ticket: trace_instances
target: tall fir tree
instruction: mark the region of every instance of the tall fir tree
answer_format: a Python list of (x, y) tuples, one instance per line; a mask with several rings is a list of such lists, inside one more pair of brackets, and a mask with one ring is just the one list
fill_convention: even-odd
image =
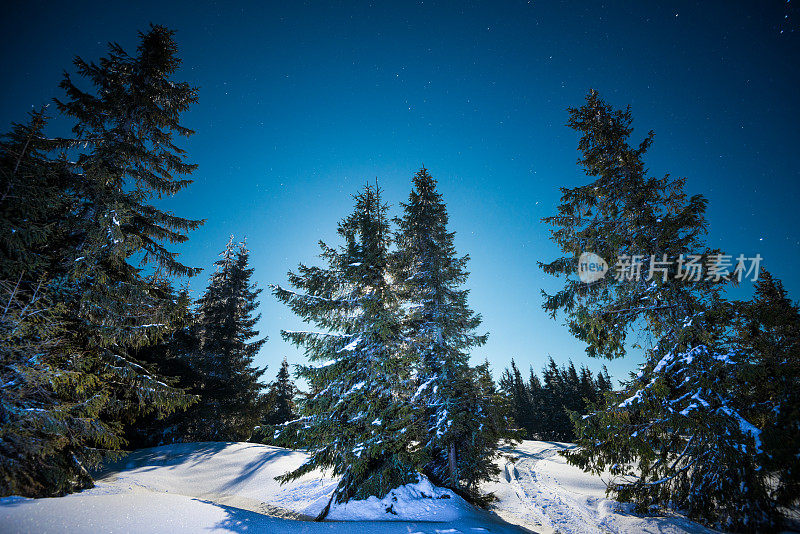
[(743, 376), (736, 387), (740, 389), (740, 402), (736, 408), (750, 421), (762, 431), (763, 454), (762, 461), (765, 470), (771, 478), (771, 495), (780, 506), (795, 507), (800, 499), (800, 309), (789, 297), (781, 281), (765, 270), (761, 271), (752, 300), (733, 303), (735, 312), (730, 342), (733, 350), (744, 356), (745, 363)]
[(244, 243), (234, 243), (232, 236), (216, 263), (216, 270), (210, 279), (207, 289), (198, 301), (196, 332), (198, 349), (191, 357), (191, 366), (201, 377), (201, 382), (194, 391), (200, 398), (198, 404), (191, 408), (186, 417), (190, 425), (187, 429), (188, 438), (197, 441), (241, 441), (249, 439), (254, 429), (260, 423), (267, 401), (260, 379), (267, 368), (255, 368), (252, 361), (268, 338), (258, 338), (259, 332), (254, 328), (262, 315), (255, 313), (259, 305), (258, 296), (261, 291), (251, 280), (253, 270), (249, 265), (249, 252)]
[(529, 389), (526, 387), (521, 374), (513, 358), (512, 359), (510, 369), (506, 369), (503, 374), (500, 381), (500, 387), (508, 396), (511, 409), (512, 419), (517, 428), (525, 431), (524, 436), (527, 439), (536, 439), (538, 436), (537, 420)]
[[(586, 104), (579, 108), (570, 108), (568, 126), (580, 133), (579, 150), (583, 153), (578, 162), (592, 181), (574, 188), (563, 188), (557, 214), (542, 220), (553, 227), (551, 238), (565, 255), (549, 263), (539, 263), (545, 273), (565, 278), (563, 289), (551, 295), (544, 292), (544, 309), (554, 316), (560, 311), (564, 311), (570, 331), (585, 343), (588, 355), (613, 359), (625, 355), (627, 334), (642, 327), (655, 340), (666, 338), (676, 342), (686, 318), (703, 311), (718, 295), (722, 280), (694, 278), (688, 255), (699, 255), (694, 264), (704, 264), (719, 251), (709, 251), (702, 238), (708, 226), (705, 217), (706, 199), (699, 194), (686, 198), (684, 178), (648, 176), (643, 158), (655, 138), (652, 130), (636, 147), (629, 144), (633, 118), (630, 110), (614, 110), (593, 90), (586, 96)], [(586, 284), (576, 277), (578, 259), (583, 252), (592, 252), (607, 261), (612, 271), (594, 283)]]
[[(625, 355), (627, 334), (633, 331), (652, 343), (644, 348), (645, 364), (639, 373), (623, 384), (622, 391), (608, 394), (604, 405), (585, 417), (574, 417), (579, 448), (565, 453), (569, 462), (597, 473), (608, 467), (618, 481), (607, 488), (617, 499), (634, 501), (640, 511), (655, 507), (678, 508), (687, 511), (690, 517), (727, 528), (748, 530), (769, 529), (775, 525), (775, 508), (766, 491), (764, 472), (758, 464), (759, 432), (736, 408), (739, 401), (734, 378), (740, 371), (740, 355), (727, 350), (723, 342), (727, 308), (719, 295), (726, 278), (692, 270), (719, 261), (720, 251), (708, 251), (703, 240), (706, 201), (699, 194), (688, 199), (683, 191), (685, 179), (648, 177), (643, 158), (654, 138), (652, 131), (636, 148), (629, 145), (633, 119), (630, 110), (619, 111), (606, 104), (594, 90), (590, 92), (583, 107), (571, 110), (568, 125), (580, 133), (579, 148), (584, 156), (579, 161), (592, 182), (572, 189), (564, 189), (557, 215), (543, 219), (555, 227), (552, 237), (566, 255), (542, 267), (549, 274), (567, 276), (563, 289), (554, 295), (546, 295), (544, 308), (554, 314), (563, 309), (572, 333), (587, 343), (588, 355), (612, 358)], [(606, 259), (616, 272), (588, 285), (574, 278), (581, 252), (593, 252)]]
[(493, 410), (490, 405), (475, 405), (475, 400), (479, 398), (475, 372), (469, 365), (470, 350), (486, 343), (487, 334), (476, 334), (482, 318), (468, 306), (469, 290), (462, 288), (468, 276), (466, 269), (469, 256), (458, 256), (454, 243), (454, 233), (448, 230), (449, 221), (446, 206), (433, 178), (423, 166), (414, 176), (408, 202), (402, 205), (403, 215), (398, 219), (397, 250), (393, 257), (393, 276), (405, 308), (404, 329), (412, 351), (418, 356), (420, 364), (417, 378), (420, 384), (412, 400), (421, 404), (425, 410), (427, 434), (424, 443), (431, 460), (425, 470), (435, 482), (456, 490), (466, 487), (476, 488), (477, 484), (471, 479), (477, 471), (490, 476), (495, 472), (494, 459), (498, 442), (480, 441), (484, 448), (469, 447), (474, 435), (485, 430), (481, 417)]
[[(72, 138), (47, 139), (43, 132), (46, 117), (35, 112), (29, 125), (16, 127), (0, 147), (3, 227), (12, 231), (2, 239), (2, 289), (9, 305), (2, 317), (4, 383), (16, 385), (2, 390), (0, 466), (0, 494), (57, 495), (92, 485), (88, 470), (101, 459), (103, 451), (122, 446), (122, 421), (137, 414), (172, 411), (190, 404), (192, 397), (166, 384), (131, 355), (135, 349), (154, 342), (170, 332), (183, 311), (163, 285), (164, 275), (194, 275), (197, 270), (181, 264), (163, 242), (185, 242), (187, 232), (202, 223), (165, 212), (148, 203), (153, 196), (174, 195), (192, 182), (187, 177), (196, 167), (184, 161), (184, 152), (173, 143), (173, 135), (189, 136), (192, 132), (179, 123), (181, 113), (196, 101), (196, 89), (173, 78), (180, 64), (172, 31), (158, 25), (143, 33), (135, 55), (128, 55), (119, 45), (111, 44), (109, 55), (96, 64), (76, 58), (77, 72), (94, 90), (80, 90), (66, 73), (61, 84), (67, 98), (55, 101), (58, 111), (74, 124)], [(131, 263), (134, 259), (154, 268), (147, 272)]]
[(289, 281), (296, 290), (274, 285), (274, 294), (304, 320), (316, 324), (322, 332), (282, 331), (284, 339), (304, 348), (311, 365), (299, 367), (299, 375), (306, 380), (311, 391), (302, 406), (299, 442), (309, 449), (309, 459), (297, 469), (282, 477), (283, 481), (292, 480), (316, 468), (328, 468), (341, 479), (319, 518), (324, 518), (334, 500), (340, 503), (352, 499), (363, 499), (373, 495), (383, 497), (393, 488), (416, 480), (422, 452), (417, 443), (419, 436), (413, 407), (408, 401), (411, 394), (412, 369), (417, 365), (408, 349), (402, 332), (398, 299), (390, 282), (389, 261), (390, 233), (386, 207), (381, 198), (381, 189), (368, 185), (355, 196), (355, 210), (339, 223), (338, 232), (345, 243), (336, 249), (320, 243), (326, 267), (299, 266), (297, 272), (289, 272)]

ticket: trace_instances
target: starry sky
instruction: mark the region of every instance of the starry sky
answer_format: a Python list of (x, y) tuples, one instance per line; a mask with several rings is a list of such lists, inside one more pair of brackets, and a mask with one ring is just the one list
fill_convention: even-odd
[[(497, 377), (513, 356), (523, 370), (542, 368), (548, 356), (598, 369), (604, 362), (618, 379), (640, 363), (637, 354), (611, 363), (589, 359), (563, 326), (542, 311), (540, 290), (556, 291), (559, 281), (544, 275), (536, 265), (558, 255), (540, 218), (555, 213), (560, 187), (584, 184), (587, 178), (577, 166), (577, 135), (565, 126), (568, 106), (580, 106), (588, 89), (595, 88), (613, 105), (633, 107), (637, 140), (653, 128), (657, 137), (647, 159), (651, 174), (687, 177), (687, 191), (708, 197), (709, 244), (734, 255), (763, 255), (765, 267), (783, 280), (793, 299), (800, 298), (799, 262), (800, 140), (800, 14), (797, 3), (783, 0), (672, 2), (563, 2), (559, 1), (405, 2), (40, 2), (34, 0), (6, 5), (0, 27), (5, 38), (0, 53), (0, 126), (4, 132), (30, 110), (60, 95), (57, 84), (74, 55), (97, 60), (111, 40), (133, 50), (137, 32), (156, 22), (176, 30), (183, 66), (178, 77), (200, 87), (199, 103), (184, 116), (184, 124), (198, 133), (181, 144), (198, 167), (193, 186), (161, 205), (183, 216), (209, 219), (179, 250), (183, 262), (206, 269), (189, 287), (201, 292), (211, 266), (230, 235), (247, 239), (258, 284), (285, 283), (287, 271), (301, 262), (315, 264), (319, 238), (336, 245), (335, 223), (350, 212), (353, 192), (377, 176), (395, 215), (409, 192), (411, 175), (424, 164), (437, 179), (448, 206), (458, 251), (471, 254), (471, 304), (482, 316), (491, 340), (472, 355), (476, 362), (488, 357)], [(279, 329), (299, 329), (301, 322), (265, 291), (262, 295), (261, 332), (271, 337), (256, 360), (273, 376), (285, 355), (292, 364), (302, 361), (302, 354), (279, 338)], [(749, 297), (753, 286), (748, 281), (730, 294), (737, 299)], [(52, 125), (56, 135), (65, 124), (57, 120)]]

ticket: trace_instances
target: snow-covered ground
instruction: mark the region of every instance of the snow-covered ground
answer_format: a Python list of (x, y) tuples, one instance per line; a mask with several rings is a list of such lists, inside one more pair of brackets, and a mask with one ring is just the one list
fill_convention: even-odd
[(483, 489), (493, 492), (498, 498), (494, 511), (508, 522), (520, 525), (537, 532), (584, 533), (709, 533), (714, 532), (680, 516), (662, 517), (640, 517), (631, 513), (631, 506), (607, 499), (605, 495), (606, 485), (601, 477), (588, 474), (573, 466), (568, 465), (559, 452), (572, 445), (562, 443), (535, 441), (524, 441), (518, 447), (504, 451), (517, 461), (503, 461), (500, 480), (485, 485)]
[(381, 500), (373, 498), (332, 508), (327, 521), (320, 523), (310, 521), (325, 505), (336, 481), (317, 472), (282, 486), (273, 478), (298, 466), (304, 461), (304, 453), (252, 443), (191, 443), (137, 451), (108, 468), (99, 476), (96, 488), (59, 498), (43, 499), (6, 498), (0, 500), (0, 531), (5, 533), (162, 532), (333, 533), (429, 534), (549, 532), (710, 532), (680, 517), (642, 518), (626, 513), (624, 507), (605, 498), (603, 481), (570, 466), (556, 453), (566, 445), (546, 442), (527, 441), (507, 453), (519, 458), (516, 462), (501, 461), (503, 471), (500, 479), (485, 486), (499, 497), (494, 514), (475, 509), (451, 492), (430, 486), (426, 480), (399, 489)]

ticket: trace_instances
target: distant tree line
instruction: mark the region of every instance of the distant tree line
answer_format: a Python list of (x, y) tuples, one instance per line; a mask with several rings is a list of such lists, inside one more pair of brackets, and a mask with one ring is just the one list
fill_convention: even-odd
[(604, 393), (612, 391), (612, 382), (605, 367), (594, 377), (588, 367), (582, 366), (578, 372), (573, 363), (559, 367), (551, 356), (547, 365), (542, 371), (541, 380), (531, 366), (528, 380), (523, 378), (513, 359), (510, 368), (504, 371), (499, 382), (500, 389), (509, 398), (511, 413), (515, 427), (524, 430), (526, 439), (571, 442), (576, 438), (570, 413), (581, 415), (587, 414), (592, 406), (602, 400)]

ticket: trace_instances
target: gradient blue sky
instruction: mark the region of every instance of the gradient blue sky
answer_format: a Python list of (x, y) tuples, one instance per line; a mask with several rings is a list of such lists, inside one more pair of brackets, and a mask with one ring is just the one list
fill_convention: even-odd
[[(585, 358), (582, 346), (541, 310), (540, 289), (555, 290), (559, 282), (543, 275), (536, 264), (558, 254), (540, 217), (554, 213), (560, 186), (574, 186), (586, 180), (575, 164), (577, 135), (565, 127), (567, 106), (579, 106), (588, 88), (596, 88), (612, 105), (633, 107), (637, 138), (654, 128), (657, 139), (647, 160), (652, 173), (687, 176), (687, 191), (709, 197), (710, 244), (735, 255), (761, 253), (767, 268), (783, 280), (794, 299), (798, 297), (800, 166), (797, 155), (800, 142), (800, 18), (794, 2), (753, 0), (749, 2), (560, 2), (554, 1), (370, 3), (351, 2), (13, 2), (5, 6), (0, 28), (5, 38), (0, 54), (0, 128), (25, 119), (25, 112), (57, 95), (61, 70), (70, 69), (73, 54), (94, 60), (105, 53), (108, 40), (133, 49), (137, 32), (152, 22), (175, 28), (184, 64), (179, 76), (200, 87), (200, 101), (183, 120), (198, 133), (183, 145), (198, 167), (192, 187), (164, 204), (181, 215), (209, 220), (180, 250), (183, 262), (207, 269), (190, 287), (202, 291), (210, 267), (230, 234), (248, 239), (258, 284), (285, 283), (285, 273), (299, 262), (314, 263), (319, 238), (335, 244), (336, 222), (351, 210), (351, 195), (367, 180), (378, 178), (394, 208), (408, 196), (411, 176), (423, 163), (438, 180), (449, 209), (459, 251), (471, 254), (471, 303), (482, 315), (491, 340), (473, 356), (491, 361), (497, 375), (513, 356), (523, 369), (542, 367), (548, 355), (597, 368), (604, 362)], [(303, 357), (279, 337), (280, 328), (299, 328), (299, 321), (267, 292), (262, 295), (262, 332), (271, 336), (256, 361), (273, 376), (284, 355), (294, 364)], [(622, 377), (639, 362), (634, 358), (607, 363), (613, 376)], [(746, 283), (735, 296), (748, 296), (752, 286)]]

